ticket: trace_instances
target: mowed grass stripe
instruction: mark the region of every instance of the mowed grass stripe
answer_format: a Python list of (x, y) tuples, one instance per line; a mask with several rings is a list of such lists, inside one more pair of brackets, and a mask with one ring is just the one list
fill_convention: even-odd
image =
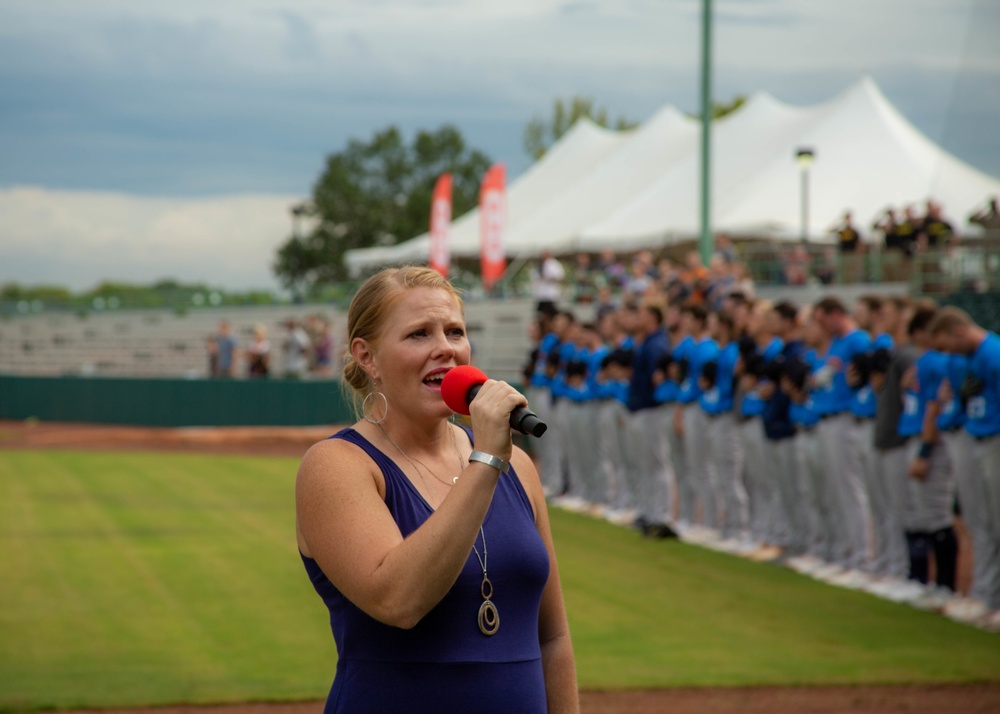
[[(37, 562), (54, 561), (41, 574), (27, 575), (33, 598), (20, 599), (21, 590), (0, 590), (0, 606), (12, 616), (0, 649), (0, 700), (2, 707), (107, 705), (319, 696), (335, 660), (332, 644), (323, 632), (323, 612), (296, 558), (291, 490), (295, 466), (293, 460), (215, 459), (182, 455), (22, 453), (0, 455), (0, 499), (28, 506), (40, 514), (35, 522), (0, 528), (2, 553), (19, 552), (19, 569), (31, 574)], [(14, 644), (30, 640), (35, 646), (30, 655)]]
[[(295, 547), (293, 489), (296, 460), (189, 455), (49, 452), (0, 452), (0, 561), (10, 576), (0, 587), (0, 709), (21, 710), (48, 707), (107, 707), (169, 703), (322, 698), (332, 679), (335, 656), (326, 613), (307, 580)], [(955, 624), (940, 617), (816, 583), (781, 568), (759, 565), (675, 542), (643, 541), (632, 532), (584, 517), (555, 510), (552, 517), (581, 683), (587, 689), (698, 685), (873, 683), (995, 681), (1000, 679), (1000, 637)]]
[(823, 684), (994, 681), (1000, 678), (1000, 637), (937, 616), (859, 593), (826, 586), (777, 566), (758, 564), (677, 542), (642, 541), (632, 532), (575, 514), (554, 510), (552, 517), (559, 548), (560, 567), (577, 654), (580, 680), (595, 688), (775, 684)]

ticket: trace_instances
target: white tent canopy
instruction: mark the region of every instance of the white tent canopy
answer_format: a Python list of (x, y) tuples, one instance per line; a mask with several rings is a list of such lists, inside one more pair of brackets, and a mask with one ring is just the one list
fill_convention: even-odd
[[(863, 229), (889, 207), (920, 203), (931, 198), (943, 206), (945, 216), (960, 230), (969, 214), (990, 196), (1000, 194), (1000, 181), (956, 159), (925, 137), (892, 106), (871, 79), (865, 77), (836, 98), (812, 107), (793, 107), (765, 93), (755, 94), (742, 109), (715, 123), (712, 139), (712, 228), (717, 231), (779, 239), (800, 237), (801, 177), (794, 153), (801, 147), (816, 152), (809, 174), (809, 238), (820, 240), (848, 209)], [(507, 255), (529, 257), (548, 249), (560, 253), (660, 246), (696, 237), (699, 232), (699, 124), (668, 105), (633, 132), (611, 133), (583, 120), (508, 189)], [(425, 235), (392, 247), (349, 252), (347, 260), (352, 269), (392, 262), (426, 259), (429, 241)], [(451, 254), (461, 257), (476, 257), (479, 251), (479, 216), (475, 209), (452, 224)]]
[[(577, 122), (543, 157), (507, 188), (507, 214), (508, 226), (517, 225), (537, 211), (561, 191), (594, 169), (597, 164), (629, 138), (632, 132), (615, 132), (600, 127), (588, 120), (584, 119)], [(364, 249), (348, 251), (345, 258), (349, 270), (353, 273), (367, 266), (428, 259), (430, 241), (428, 233), (391, 247)], [(479, 255), (479, 211), (475, 209), (453, 221), (449, 233), (450, 250), (453, 256), (474, 257)]]

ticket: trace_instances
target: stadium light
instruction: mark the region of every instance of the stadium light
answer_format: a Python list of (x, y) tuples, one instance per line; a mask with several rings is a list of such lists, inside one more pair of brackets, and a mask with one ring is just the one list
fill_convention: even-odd
[(300, 238), (300, 219), (304, 216), (309, 215), (312, 207), (311, 203), (307, 201), (303, 201), (303, 202), (295, 204), (289, 209), (292, 216), (293, 232), (293, 238)]
[(808, 241), (809, 211), (809, 174), (811, 166), (815, 156), (815, 151), (811, 148), (804, 147), (796, 150), (795, 157), (800, 169), (801, 179), (800, 199), (801, 213), (801, 241), (804, 243)]

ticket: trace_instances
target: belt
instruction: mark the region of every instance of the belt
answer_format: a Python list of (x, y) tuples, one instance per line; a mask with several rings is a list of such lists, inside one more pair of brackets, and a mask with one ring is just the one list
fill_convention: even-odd
[(991, 439), (995, 437), (1000, 436), (1000, 433), (993, 433), (995, 434), (979, 435), (970, 435), (974, 439), (979, 442), (985, 441)]

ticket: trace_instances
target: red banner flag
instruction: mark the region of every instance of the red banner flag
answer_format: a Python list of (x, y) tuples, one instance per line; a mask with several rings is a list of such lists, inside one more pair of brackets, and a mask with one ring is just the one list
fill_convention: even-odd
[(496, 164), (489, 169), (481, 185), (479, 201), (480, 217), (481, 269), (484, 288), (489, 291), (506, 270), (506, 263), (504, 244), (504, 237), (506, 226), (505, 169), (502, 164)]
[(430, 238), (429, 265), (443, 276), (448, 278), (450, 266), (449, 231), (452, 214), (452, 177), (450, 173), (443, 173), (437, 181), (433, 193), (430, 223)]

